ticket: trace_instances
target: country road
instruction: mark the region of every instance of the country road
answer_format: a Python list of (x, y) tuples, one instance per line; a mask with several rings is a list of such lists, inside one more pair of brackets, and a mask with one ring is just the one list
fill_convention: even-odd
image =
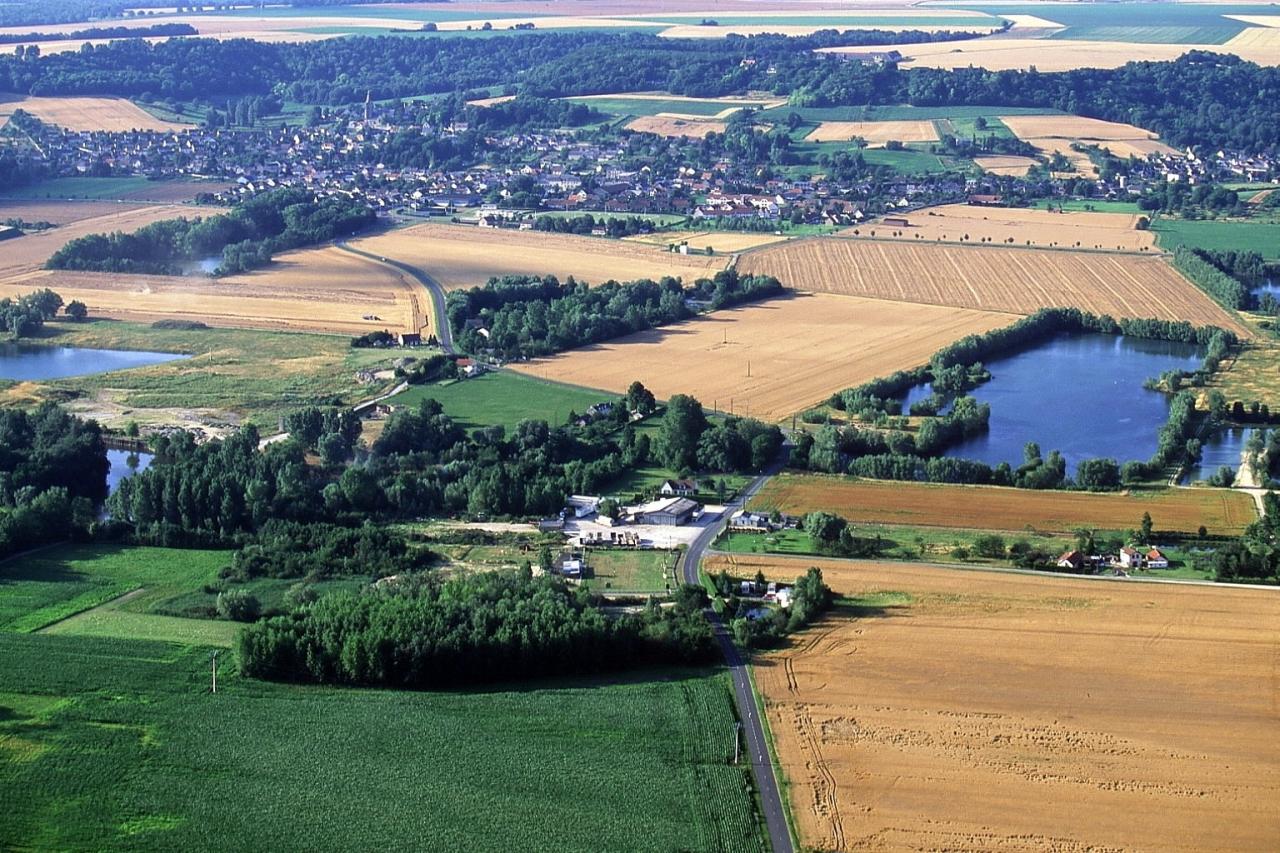
[(455, 352), (445, 307), (446, 298), (442, 286), (422, 270), (391, 258), (380, 256), (352, 247), (344, 241), (339, 241), (334, 244), (341, 250), (397, 269), (418, 281), (429, 293), (432, 305), (433, 316), (431, 322), (432, 332), (435, 336), (443, 353), (450, 355)]
[[(708, 611), (731, 675), (737, 708), (745, 736), (744, 750), (752, 766), (773, 853), (790, 853), (794, 850), (778, 783), (764, 730), (763, 708), (758, 705), (751, 682), (747, 662), (743, 660), (725, 624), (718, 614)], [(731, 514), (736, 508), (743, 507), (768, 479), (779, 471), (783, 464), (779, 461), (749, 484), (739, 497), (729, 503), (719, 523), (709, 526), (690, 545), (681, 560), (682, 578), (686, 584), (700, 585), (699, 573), (701, 561), (709, 546), (726, 525)]]

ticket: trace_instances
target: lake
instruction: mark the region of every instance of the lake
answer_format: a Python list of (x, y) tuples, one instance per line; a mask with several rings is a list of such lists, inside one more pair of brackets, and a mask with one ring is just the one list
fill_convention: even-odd
[(0, 379), (27, 381), (54, 379), (151, 365), (186, 358), (184, 355), (156, 352), (96, 349), (16, 343), (0, 343)]
[(1220, 429), (1202, 444), (1202, 455), (1199, 464), (1185, 472), (1185, 482), (1193, 482), (1207, 479), (1225, 464), (1238, 471), (1241, 464), (1241, 456), (1248, 441), (1256, 429), (1244, 427), (1228, 427)]
[[(1142, 388), (1145, 381), (1171, 369), (1195, 370), (1203, 358), (1197, 345), (1097, 334), (1060, 335), (1037, 347), (985, 362), (994, 378), (969, 394), (991, 406), (990, 430), (953, 447), (946, 455), (981, 461), (993, 466), (1005, 461), (1016, 467), (1022, 463), (1024, 445), (1030, 441), (1038, 442), (1045, 457), (1054, 449), (1062, 452), (1072, 472), (1080, 459), (1109, 456), (1119, 461), (1146, 460), (1156, 451), (1156, 431), (1168, 418), (1169, 396)], [(926, 386), (917, 386), (906, 397), (907, 404), (932, 393)]]
[(109, 493), (115, 493), (121, 481), (148, 468), (154, 458), (154, 454), (146, 452), (139, 452), (115, 449), (107, 449), (107, 456), (110, 466), (107, 477)]

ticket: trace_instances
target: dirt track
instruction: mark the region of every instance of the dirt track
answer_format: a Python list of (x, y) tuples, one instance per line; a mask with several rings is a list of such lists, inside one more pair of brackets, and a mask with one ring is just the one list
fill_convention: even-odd
[[(756, 670), (803, 844), (820, 849), (1076, 851), (1272, 851), (1280, 847), (1280, 724), (1276, 675), (1280, 597), (1275, 591), (1144, 584), (958, 571), (905, 564), (823, 564), (827, 582), (841, 594), (866, 597), (866, 609), (835, 614), (797, 637), (792, 647), (762, 656)], [(750, 575), (761, 565), (770, 577), (792, 579), (815, 560), (739, 557), (737, 573)]]

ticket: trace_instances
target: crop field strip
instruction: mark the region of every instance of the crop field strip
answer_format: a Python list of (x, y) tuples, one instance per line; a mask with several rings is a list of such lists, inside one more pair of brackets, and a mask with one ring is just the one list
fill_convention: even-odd
[(715, 313), (512, 367), (525, 374), (620, 393), (634, 380), (640, 380), (661, 399), (680, 392), (694, 395), (706, 405), (772, 421), (782, 420), (838, 391), (885, 374), (923, 364), (940, 347), (967, 335), (1007, 325), (1016, 318), (1009, 314), (948, 309), (898, 302), (814, 294), (772, 300)]
[(165, 132), (186, 130), (192, 126), (161, 121), (126, 99), (111, 97), (43, 97), (27, 96), (0, 101), (0, 126), (4, 125), (15, 109), (22, 109), (47, 123), (57, 125), (71, 131), (118, 131), (145, 130)]
[(883, 144), (890, 141), (906, 142), (933, 142), (939, 139), (937, 131), (932, 121), (923, 120), (917, 121), (888, 120), (884, 121), (824, 121), (806, 136), (806, 141), (815, 142), (846, 142), (860, 136), (869, 144)]
[(1000, 487), (907, 483), (794, 473), (787, 473), (771, 479), (752, 500), (751, 508), (767, 512), (775, 510), (796, 515), (818, 510), (836, 513), (857, 522), (925, 527), (1020, 530), (1070, 534), (1080, 528), (1121, 531), (1136, 528), (1143, 513), (1150, 513), (1157, 530), (1195, 533), (1202, 524), (1213, 535), (1238, 535), (1258, 517), (1253, 499), (1245, 493), (1219, 489), (1175, 489), (1131, 494), (1020, 490)]
[(773, 275), (795, 289), (991, 311), (1028, 314), (1045, 307), (1076, 307), (1102, 316), (1180, 320), (1219, 326), (1250, 336), (1251, 332), (1158, 257), (1121, 254), (923, 243), (863, 237), (807, 239), (745, 253), (736, 267), (744, 273)]
[(1280, 832), (1280, 816), (1269, 806), (1280, 789), (1280, 747), (1274, 735), (1271, 628), (1280, 617), (1280, 597), (1270, 590), (1156, 585), (933, 568), (929, 566), (771, 557), (716, 556), (707, 569), (787, 581), (816, 563), (830, 586), (848, 602), (782, 649), (758, 657), (754, 671), (786, 776), (801, 843), (816, 849), (1207, 849), (1268, 850)]
[(1034, 208), (994, 208), (963, 204), (948, 204), (922, 208), (906, 215), (909, 226), (886, 226), (883, 221), (864, 224), (837, 232), (837, 236), (856, 237), (874, 231), (876, 239), (957, 243), (988, 243), (996, 246), (1081, 248), (1091, 250), (1134, 252), (1149, 251), (1155, 247), (1155, 232), (1137, 229), (1139, 217), (1138, 213), (1072, 211), (1060, 212)]
[(688, 281), (712, 275), (728, 263), (728, 256), (686, 256), (633, 242), (542, 232), (485, 229), (467, 226), (423, 224), (351, 242), (353, 248), (403, 263), (422, 271), (448, 290), (484, 285), (490, 277), (505, 275), (554, 275), (563, 280), (570, 276), (596, 285), (611, 279), (622, 281), (675, 275)]
[(699, 120), (660, 116), (639, 116), (629, 121), (625, 126), (629, 130), (671, 138), (678, 137), (700, 139), (712, 133), (724, 133), (727, 126), (724, 122), (712, 120)]

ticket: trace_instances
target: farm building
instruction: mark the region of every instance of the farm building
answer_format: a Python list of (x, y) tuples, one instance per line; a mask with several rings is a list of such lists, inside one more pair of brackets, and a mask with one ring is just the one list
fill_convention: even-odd
[(1072, 550), (1061, 555), (1056, 562), (1057, 567), (1060, 568), (1075, 571), (1081, 571), (1086, 560), (1079, 550)]
[(1169, 568), (1170, 563), (1166, 555), (1156, 548), (1151, 548), (1145, 556), (1145, 564), (1147, 568), (1159, 568), (1164, 569)]
[(1141, 568), (1144, 563), (1144, 557), (1142, 553), (1131, 547), (1123, 547), (1120, 552), (1118, 562), (1121, 567), (1128, 568)]
[(687, 479), (679, 479), (675, 480), (669, 479), (664, 481), (659, 489), (659, 493), (665, 497), (689, 497), (695, 494), (697, 490), (695, 482)]
[(885, 217), (882, 221), (883, 225), (897, 227), (909, 227), (911, 224), (908, 218), (902, 217)]
[(688, 498), (677, 497), (650, 502), (634, 509), (633, 515), (638, 523), (660, 525), (677, 526), (687, 524), (694, 516), (701, 507), (698, 503)]
[(567, 499), (565, 510), (566, 517), (571, 512), (576, 519), (585, 518), (595, 514), (598, 510), (601, 499), (594, 496), (572, 495)]
[(747, 533), (769, 533), (772, 529), (772, 525), (768, 517), (760, 513), (754, 513), (741, 510), (732, 516), (729, 525), (729, 531)]

